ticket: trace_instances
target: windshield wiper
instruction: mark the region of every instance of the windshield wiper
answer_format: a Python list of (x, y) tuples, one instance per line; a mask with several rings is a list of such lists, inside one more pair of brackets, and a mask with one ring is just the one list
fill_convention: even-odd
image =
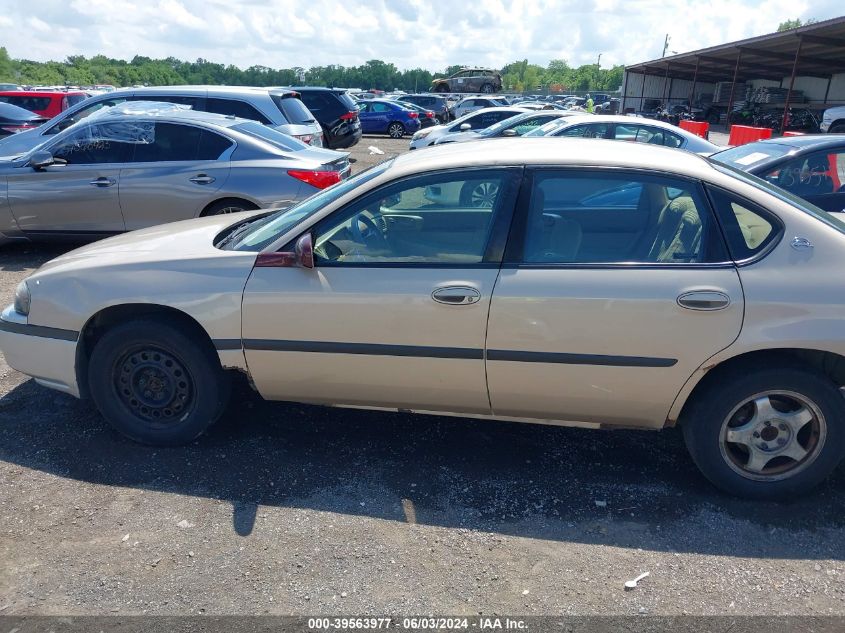
[(255, 223), (260, 220), (264, 220), (268, 217), (267, 215), (256, 218), (251, 218), (247, 220), (239, 227), (222, 239), (216, 244), (216, 247), (222, 249), (233, 242), (247, 231)]

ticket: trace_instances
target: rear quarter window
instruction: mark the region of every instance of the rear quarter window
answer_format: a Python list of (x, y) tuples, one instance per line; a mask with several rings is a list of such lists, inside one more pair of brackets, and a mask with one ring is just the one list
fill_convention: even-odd
[(257, 109), (250, 104), (240, 100), (216, 98), (208, 98), (206, 101), (206, 111), (213, 113), (247, 119), (259, 122), (266, 125), (272, 122)]
[(292, 124), (303, 124), (316, 122), (313, 115), (300, 98), (292, 96), (286, 96), (274, 95), (272, 98), (274, 103), (287, 121)]
[(752, 259), (765, 252), (767, 248), (778, 240), (782, 232), (782, 224), (774, 215), (754, 204), (718, 188), (708, 186), (708, 193), (712, 201), (724, 233), (731, 256), (734, 261), (740, 262)]

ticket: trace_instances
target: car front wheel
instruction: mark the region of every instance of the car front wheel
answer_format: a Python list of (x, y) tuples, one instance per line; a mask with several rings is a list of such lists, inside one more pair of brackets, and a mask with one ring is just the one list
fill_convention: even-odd
[(220, 416), (228, 400), (229, 382), (210, 343), (168, 319), (151, 317), (127, 322), (106, 332), (96, 344), (90, 357), (88, 377), (91, 395), (99, 411), (115, 429), (139, 443), (162, 446), (182, 445), (198, 437)]
[(809, 367), (791, 366), (747, 372), (730, 372), (709, 383), (690, 405), (681, 422), (686, 444), (693, 459), (704, 475), (719, 488), (731, 494), (754, 499), (786, 499), (806, 493), (828, 476), (841, 460), (845, 446), (845, 402), (837, 387), (827, 376)]

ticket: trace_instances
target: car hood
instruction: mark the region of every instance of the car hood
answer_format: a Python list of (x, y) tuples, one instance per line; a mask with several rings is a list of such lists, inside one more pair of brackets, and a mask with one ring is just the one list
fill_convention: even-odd
[(60, 267), (96, 266), (113, 264), (184, 260), (214, 256), (222, 256), (240, 252), (219, 250), (214, 245), (215, 237), (227, 228), (256, 215), (266, 213), (266, 210), (253, 210), (164, 224), (134, 231), (98, 241), (66, 253), (44, 264), (38, 272), (46, 271)]
[(450, 134), (439, 139), (437, 144), (444, 144), (452, 142), (464, 142), (484, 139), (481, 135), (473, 131), (468, 131), (466, 132), (462, 132)]

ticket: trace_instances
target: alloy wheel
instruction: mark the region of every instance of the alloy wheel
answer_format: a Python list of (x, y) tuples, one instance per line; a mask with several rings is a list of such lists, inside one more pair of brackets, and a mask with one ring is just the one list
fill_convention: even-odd
[(499, 188), (498, 184), (491, 182), (482, 182), (475, 185), (471, 190), (469, 200), (471, 206), (477, 208), (492, 208), (495, 202)]
[(388, 130), (388, 134), (391, 138), (398, 139), (403, 137), (404, 133), (404, 127), (398, 123), (394, 123), (389, 126)]
[(791, 391), (769, 391), (752, 395), (732, 410), (723, 422), (720, 434), (720, 450), (723, 458), (732, 469), (744, 477), (759, 481), (776, 481), (792, 477), (809, 466), (818, 456), (824, 445), (827, 434), (827, 423), (818, 406), (805, 396)]

